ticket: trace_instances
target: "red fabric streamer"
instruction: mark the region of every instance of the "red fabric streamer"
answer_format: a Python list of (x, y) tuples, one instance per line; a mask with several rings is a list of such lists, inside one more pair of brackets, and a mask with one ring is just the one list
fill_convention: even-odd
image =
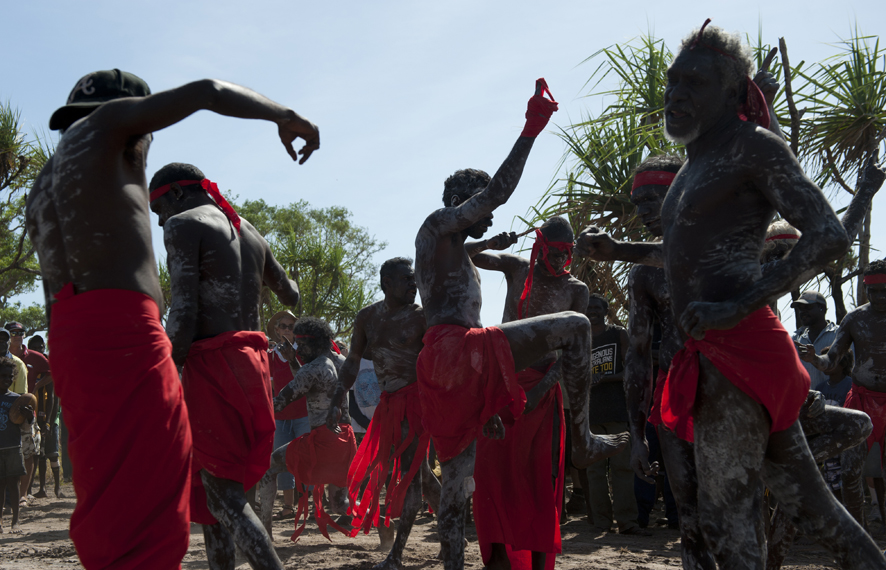
[[(747, 93), (745, 102), (740, 105), (738, 115), (741, 120), (754, 122), (765, 129), (769, 128), (771, 120), (767, 104), (761, 91), (754, 81), (749, 77), (747, 79)], [(700, 45), (701, 46), (733, 60), (737, 59), (732, 55), (704, 42), (703, 37), (704, 30), (711, 21), (708, 17), (700, 29), (698, 34), (689, 47), (689, 50), (693, 50)]]
[(159, 187), (150, 193), (150, 202), (169, 192), (173, 184), (184, 186), (200, 184), (201, 186), (219, 207), (225, 215), (232, 223), (239, 234), (240, 232), (241, 220), (238, 214), (220, 192), (216, 184), (205, 178), (201, 180), (183, 180), (170, 183)]
[(670, 186), (676, 176), (676, 173), (664, 171), (658, 171), (650, 170), (637, 173), (634, 178), (631, 193), (638, 188), (647, 185), (657, 185)]
[[(306, 525), (309, 514), (308, 495), (307, 486), (314, 485), (313, 494), (317, 524), (324, 537), (331, 541), (327, 528), (331, 527), (343, 534), (348, 535), (347, 531), (336, 523), (323, 508), (323, 497), (326, 483), (346, 489), (348, 482), (348, 467), (356, 453), (356, 441), (352, 427), (348, 424), (340, 424), (341, 431), (336, 433), (322, 426), (313, 429), (307, 434), (301, 436), (288, 444), (286, 455), (287, 470), (295, 477), (296, 489), (302, 493), (298, 503), (295, 521), (296, 529), (290, 539), (296, 543)], [(298, 524), (300, 519), (305, 519), (299, 528)]]
[(70, 452), (77, 503), (70, 521), (70, 534), (85, 569), (110, 568), (141, 570), (178, 568), (187, 550), (190, 533), (189, 502), (192, 439), (178, 374), (171, 357), (171, 344), (161, 324), (156, 301), (141, 292), (125, 290), (93, 290), (76, 295), (70, 282), (56, 296), (49, 331), (50, 359), (56, 393), (64, 402), (64, 418), (70, 432)]
[(452, 459), (469, 446), (481, 434), (484, 424), (507, 405), (515, 417), (521, 415), (526, 401), (525, 394), (519, 384), (509, 343), (504, 333), (496, 327), (468, 328), (456, 325), (437, 325), (429, 328), (423, 337), (424, 346), (419, 355), (416, 366), (420, 393), (423, 426), (432, 436), (438, 459), (442, 462)]
[[(566, 268), (571, 264), (574, 243), (570, 242), (560, 242), (548, 241), (540, 229), (535, 229), (536, 239), (531, 254), (528, 275), (524, 283), (524, 288), (518, 306), (518, 319), (524, 318), (524, 306), (528, 299), (531, 293), (536, 262), (539, 251), (541, 251), (543, 260), (550, 274), (554, 276), (560, 276), (570, 273)], [(549, 248), (553, 248), (567, 252), (568, 258), (562, 269), (558, 272), (552, 267), (548, 259)]]
[(245, 489), (249, 489), (259, 481), (269, 467), (275, 429), (272, 394), (267, 355), (267, 341), (264, 333), (251, 331), (232, 331), (192, 343), (182, 374), (182, 383), (190, 414), (191, 430), (193, 434), (193, 466), (191, 500), (191, 521), (203, 524), (214, 524), (218, 522), (207, 509), (206, 494), (199, 471), (204, 469), (213, 476), (243, 483)]
[(656, 380), (656, 383), (647, 419), (651, 424), (657, 427), (662, 424), (661, 411), (661, 402), (667, 380), (667, 371), (659, 369)]
[[(484, 564), (488, 564), (491, 558), (493, 543), (505, 543), (512, 570), (531, 570), (531, 552), (546, 552), (546, 570), (553, 570), (557, 554), (561, 552), (561, 540), (559, 524), (563, 493), (565, 458), (565, 423), (560, 385), (555, 385), (542, 399), (538, 406), (527, 414), (515, 417), (507, 410), (502, 412), (502, 421), (513, 426), (506, 429), (505, 440), (494, 440), (481, 436), (477, 443), (477, 457), (474, 475), (476, 490), (473, 496), (473, 507), (479, 545)], [(519, 373), (518, 380), (524, 391), (529, 391), (537, 385), (545, 375), (545, 371), (530, 368)], [(557, 452), (558, 464), (557, 478), (552, 486), (551, 473), (552, 451)], [(559, 424), (557, 448), (552, 450), (554, 422)]]
[(763, 241), (768, 242), (779, 240), (799, 240), (801, 236), (794, 234), (779, 234), (767, 238)]
[[(421, 417), (421, 406), (418, 383), (413, 383), (392, 393), (382, 392), (381, 399), (373, 415), (371, 422), (348, 472), (348, 479), (351, 513), (354, 517), (351, 537), (356, 536), (362, 528), (367, 535), (372, 526), (389, 525), (391, 520), (400, 516), (407, 490), (427, 456), (431, 436), (423, 427)], [(415, 440), (419, 443), (407, 473), (403, 474), (402, 455)], [(385, 504), (385, 521), (380, 522), (380, 493), (390, 469), (391, 479), (387, 486)], [(408, 421), (409, 431), (404, 439), (402, 435), (401, 424), (404, 419)], [(369, 482), (360, 498), (360, 487), (367, 478)]]
[[(550, 91), (544, 78), (539, 78), (536, 82), (536, 94), (529, 100), (525, 116), (526, 122), (523, 130), (520, 136), (535, 138), (544, 129), (553, 113), (558, 110), (558, 105)], [(543, 97), (546, 92), (550, 99)]]
[(853, 383), (844, 403), (844, 408), (862, 411), (869, 416), (873, 424), (873, 429), (866, 441), (868, 452), (872, 447), (874, 443), (879, 443), (881, 452), (881, 466), (883, 457), (886, 452), (886, 393), (874, 391)]
[(871, 274), (863, 277), (863, 283), (867, 285), (876, 284), (881, 284), (886, 283), (886, 274)]
[(756, 402), (765, 407), (771, 419), (771, 433), (786, 430), (797, 420), (800, 408), (806, 400), (810, 384), (810, 378), (799, 358), (790, 335), (767, 305), (749, 315), (733, 328), (728, 330), (708, 330), (701, 342), (690, 337), (672, 360), (661, 402), (661, 417), (664, 425), (686, 441), (693, 441), (693, 413), (699, 378), (699, 352), (705, 356), (726, 378)]

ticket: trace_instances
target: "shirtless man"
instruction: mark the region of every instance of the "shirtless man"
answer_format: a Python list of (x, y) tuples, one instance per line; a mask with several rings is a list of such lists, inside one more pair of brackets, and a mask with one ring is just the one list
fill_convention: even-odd
[(267, 286), (287, 307), (298, 304), (298, 287), (273, 256), (266, 241), (249, 222), (239, 217), (201, 170), (191, 164), (171, 163), (158, 170), (150, 182), (150, 206), (163, 230), (173, 298), (167, 322), (174, 363), (182, 369), (182, 383), (189, 412), (194, 451), (192, 468), (191, 521), (202, 524), (208, 561), (212, 569), (233, 568), (235, 542), (254, 568), (283, 568), (263, 528), (244, 494), (260, 480), (269, 464), (275, 430), (266, 338), (261, 329), (259, 309), (262, 286)]
[[(440, 484), (426, 463), (430, 436), (422, 426), (421, 413), (415, 364), (422, 347), (422, 338), (426, 330), (425, 316), (422, 308), (413, 302), (417, 291), (411, 259), (398, 257), (384, 261), (380, 269), (381, 290), (386, 298), (362, 309), (356, 316), (349, 354), (340, 372), (338, 389), (325, 423), (334, 430), (339, 423), (344, 397), (355, 383), (361, 359), (370, 351), (374, 368), (383, 392), (349, 474), (349, 493), (352, 510), (356, 515), (354, 522), (354, 535), (362, 528), (368, 533), (371, 526), (377, 526), (382, 537), (382, 548), (392, 548), (386, 559), (374, 568), (379, 569), (402, 568), (402, 553), (422, 502), (422, 493), (426, 496), (434, 512), (439, 512)], [(380, 517), (379, 494), (393, 462), (398, 460), (400, 468), (387, 485), (383, 521)], [(396, 517), (400, 518), (393, 545), (385, 542), (389, 521)], [(361, 496), (362, 485), (368, 478), (368, 483)]]
[[(477, 442), (477, 455), (480, 459), (475, 470), (476, 490), (473, 498), (474, 516), (483, 563), (490, 569), (532, 566), (535, 570), (553, 566), (555, 555), (560, 552), (559, 512), (562, 501), (565, 460), (563, 449), (565, 435), (560, 384), (548, 392), (534, 410), (511, 420), (503, 440), (480, 438)], [(588, 287), (569, 273), (574, 236), (568, 221), (560, 217), (551, 217), (538, 230), (530, 259), (507, 253), (497, 253), (483, 250), (501, 250), (516, 242), (514, 232), (504, 233), (487, 240), (464, 245), (476, 268), (503, 272), (508, 285), (502, 322), (507, 323), (523, 318), (572, 311), (584, 314), (588, 304)], [(527, 393), (540, 381), (556, 359), (556, 353), (552, 352), (518, 374), (519, 384)], [(525, 501), (524, 497), (534, 497), (534, 501)]]
[(839, 367), (842, 357), (855, 345), (855, 365), (852, 371), (852, 388), (844, 403), (845, 408), (862, 411), (868, 414), (873, 422), (873, 431), (867, 440), (867, 446), (858, 446), (843, 453), (841, 457), (843, 496), (846, 507), (856, 520), (863, 523), (863, 484), (862, 469), (866, 456), (874, 442), (879, 442), (882, 450), (886, 441), (886, 344), (884, 340), (886, 333), (886, 259), (871, 262), (864, 274), (864, 283), (869, 302), (849, 312), (838, 327), (834, 341), (826, 355), (816, 355), (814, 345), (799, 345), (800, 357), (826, 373), (831, 373)]
[[(298, 157), (291, 144), (298, 137), (306, 139), (302, 162), (320, 145), (316, 127), (293, 111), (244, 88), (216, 80), (204, 80), (152, 95), (142, 79), (117, 70), (95, 72), (80, 79), (63, 107), (50, 119), (50, 128), (64, 132), (55, 152), (38, 177), (27, 201), (28, 233), (38, 252), (50, 326), (51, 362), (57, 394), (65, 404), (65, 421), (69, 427), (77, 506), (71, 520), (71, 536), (86, 569), (116, 565), (177, 568), (188, 546), (191, 435), (177, 371), (171, 357), (171, 345), (158, 317), (162, 297), (150, 235), (150, 217), (145, 165), (152, 132), (165, 128), (204, 108), (228, 116), (275, 121), (283, 145), (294, 160)], [(136, 414), (129, 402), (137, 402)]]
[[(347, 494), (348, 470), (356, 452), (356, 442), (346, 404), (333, 431), (326, 428), (326, 421), (333, 404), (339, 383), (338, 375), (345, 361), (334, 342), (332, 331), (327, 323), (314, 317), (301, 317), (292, 329), (298, 345), (296, 350), (284, 339), (283, 353), (290, 363), (295, 363), (297, 355), (305, 364), (298, 368), (291, 364), (295, 377), (274, 399), (274, 409), (279, 411), (301, 398), (306, 398), (311, 431), (276, 449), (271, 458), (271, 466), (261, 483), (262, 505), (262, 521), (270, 534), (271, 516), (274, 500), (277, 490), (276, 475), (287, 469), (294, 476), (297, 489), (301, 494), (295, 517), (296, 530), (291, 538), (295, 542), (304, 529), (309, 515), (308, 508), (309, 486), (313, 485), (315, 517), (322, 534), (329, 539), (327, 527), (331, 526), (344, 534), (348, 534), (346, 530), (333, 521), (323, 508), (324, 487), (328, 484), (331, 510), (335, 513), (345, 515), (349, 507)], [(298, 523), (302, 517), (305, 521), (299, 528)]]
[[(516, 188), (536, 136), (541, 132), (557, 105), (541, 94), (548, 89), (542, 80), (537, 81), (536, 95), (530, 99), (526, 126), (496, 175), (492, 179), (484, 172), (472, 169), (456, 171), (444, 184), (444, 207), (431, 214), (423, 223), (416, 238), (416, 278), (428, 325), (417, 364), (424, 426), (430, 431), (442, 467), (443, 487), (438, 524), (445, 569), (452, 570), (464, 566), (464, 510), (475, 485), (472, 477), (475, 455), (475, 440), (486, 424), (488, 434), (501, 438), (504, 434), (497, 412), (507, 405), (516, 417), (526, 407), (531, 411), (562, 375), (572, 402), (582, 403), (573, 420), (574, 463), (580, 468), (618, 452), (627, 444), (627, 433), (614, 436), (592, 436), (588, 427), (587, 405), (590, 380), (590, 328), (587, 318), (580, 313), (565, 312), (506, 323), (498, 327), (481, 328), (479, 316), (481, 299), (478, 273), (463, 245), (468, 236), (479, 239), (492, 224), (492, 210), (506, 202)], [(564, 356), (526, 396), (517, 382), (516, 371), (525, 369), (559, 348)]]
[[(686, 38), (668, 71), (665, 105), (666, 132), (671, 139), (686, 145), (688, 160), (672, 183), (662, 208), (663, 244), (644, 244), (632, 261), (653, 261), (663, 254), (673, 310), (685, 347), (674, 356), (663, 392), (661, 413), (665, 424), (686, 440), (694, 436), (700, 525), (718, 565), (730, 568), (762, 568), (765, 560), (760, 503), (763, 477), (792, 518), (800, 520), (807, 532), (817, 534), (844, 567), (875, 568), (886, 562), (874, 543), (834, 499), (818, 473), (796, 418), (808, 394), (809, 379), (797, 358), (789, 336), (766, 304), (795, 286), (806, 269), (819, 266), (842, 254), (848, 246), (846, 235), (820, 190), (806, 178), (784, 141), (764, 128), (769, 123), (762, 95), (748, 77), (752, 65), (738, 37), (704, 26)], [(793, 253), (762, 277), (759, 260), (766, 229), (776, 210), (804, 233)], [(581, 245), (593, 245), (593, 230), (580, 238)]]

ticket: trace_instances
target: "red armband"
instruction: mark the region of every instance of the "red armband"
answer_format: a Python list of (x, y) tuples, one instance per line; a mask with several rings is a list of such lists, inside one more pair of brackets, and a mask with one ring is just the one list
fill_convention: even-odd
[[(545, 128), (551, 116), (558, 108), (558, 104), (554, 99), (544, 79), (545, 78), (539, 78), (536, 83), (536, 94), (529, 100), (525, 117), (527, 119), (523, 130), (520, 137), (537, 137), (540, 132)], [(550, 99), (543, 97), (546, 92)]]

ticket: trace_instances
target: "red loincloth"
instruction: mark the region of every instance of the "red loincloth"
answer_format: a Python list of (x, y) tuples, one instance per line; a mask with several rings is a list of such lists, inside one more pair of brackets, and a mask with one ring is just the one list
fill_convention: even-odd
[(879, 443), (881, 452), (881, 463), (886, 450), (886, 393), (871, 390), (858, 385), (853, 382), (852, 386), (847, 396), (843, 407), (864, 412), (869, 416), (873, 424), (873, 429), (866, 442), (868, 451), (872, 448), (874, 443)]
[(162, 326), (156, 302), (146, 294), (127, 290), (95, 290), (76, 295), (70, 283), (55, 296), (59, 300), (53, 304), (49, 334), (50, 357), (56, 393), (65, 405), (64, 419), (70, 434), (70, 452), (77, 503), (70, 522), (70, 534), (84, 568), (145, 570), (178, 568), (187, 550), (190, 532), (188, 505), (192, 441), (178, 373), (171, 357), (171, 344)]
[(526, 399), (518, 381), (509, 344), (503, 332), (496, 327), (468, 328), (456, 325), (436, 325), (428, 329), (423, 338), (424, 347), (419, 355), (416, 367), (422, 407), (422, 421), (425, 429), (431, 434), (438, 458), (442, 462), (452, 459), (468, 447), (481, 433), (485, 423), (505, 406), (509, 406), (514, 417), (521, 415)]
[[(326, 527), (330, 526), (347, 536), (349, 532), (339, 526), (323, 508), (322, 499), (326, 483), (347, 489), (348, 481), (348, 468), (356, 453), (356, 441), (352, 427), (348, 424), (340, 424), (341, 432), (335, 433), (323, 426), (314, 428), (307, 434), (300, 436), (288, 444), (286, 455), (287, 470), (294, 476), (297, 490), (301, 492), (295, 519), (296, 528), (290, 540), (296, 541), (306, 526), (308, 515), (308, 494), (307, 486), (314, 485), (313, 493), (316, 519), (321, 532), (326, 538), (331, 540)], [(304, 521), (299, 528), (298, 521), (304, 517)]]
[(662, 397), (667, 381), (667, 371), (659, 369), (656, 380), (653, 397), (647, 419), (651, 424), (657, 427), (662, 424), (661, 411), (661, 405)]
[(182, 383), (189, 412), (194, 444), (191, 501), (191, 521), (202, 524), (216, 524), (218, 520), (209, 512), (206, 502), (206, 494), (199, 471), (204, 470), (215, 477), (243, 483), (245, 490), (253, 487), (269, 469), (275, 429), (267, 353), (267, 341), (264, 333), (251, 331), (232, 331), (192, 343), (183, 369)]
[[(479, 545), (484, 564), (488, 564), (491, 558), (493, 543), (505, 543), (512, 570), (531, 570), (531, 552), (547, 552), (546, 569), (553, 570), (557, 553), (561, 553), (561, 538), (559, 524), (563, 492), (565, 457), (565, 424), (560, 387), (558, 383), (545, 394), (535, 410), (515, 418), (505, 418), (511, 414), (506, 409), (500, 413), (505, 424), (514, 424), (506, 430), (505, 440), (494, 440), (484, 437), (478, 439), (476, 464), (473, 477), (476, 483), (476, 490), (473, 496), (473, 507)], [(543, 377), (546, 372), (531, 368), (518, 373), (518, 380), (524, 391), (530, 391)], [(559, 424), (558, 463), (556, 480), (553, 480), (553, 428), (555, 420)]]
[(731, 382), (756, 402), (764, 406), (771, 419), (771, 433), (786, 430), (797, 420), (800, 408), (806, 400), (810, 386), (810, 378), (799, 358), (790, 335), (767, 305), (749, 315), (733, 328), (728, 330), (707, 330), (704, 340), (696, 341), (690, 337), (672, 361), (661, 403), (661, 418), (664, 425), (686, 441), (693, 441), (693, 412), (698, 384), (700, 351)]
[[(379, 526), (380, 501), (378, 497), (390, 470), (391, 479), (387, 486), (385, 504), (385, 526), (390, 526), (390, 519), (400, 517), (407, 489), (427, 457), (430, 435), (422, 426), (420, 397), (418, 383), (413, 383), (392, 393), (382, 392), (381, 399), (348, 472), (348, 479), (351, 513), (354, 517), (351, 537), (356, 536), (361, 528), (367, 533), (374, 526)], [(401, 473), (401, 456), (416, 439), (419, 443), (406, 476)], [(401, 428), (402, 420), (407, 420), (409, 427), (408, 435), (403, 439)], [(368, 477), (369, 481), (360, 500), (360, 486)]]

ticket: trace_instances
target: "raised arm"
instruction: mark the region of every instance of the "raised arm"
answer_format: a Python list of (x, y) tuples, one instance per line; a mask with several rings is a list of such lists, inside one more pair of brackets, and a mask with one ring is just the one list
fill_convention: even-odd
[(550, 94), (543, 79), (538, 79), (535, 94), (527, 104), (526, 121), (523, 131), (509, 154), (485, 189), (461, 203), (455, 202), (448, 207), (439, 210), (430, 216), (426, 224), (434, 228), (438, 234), (448, 234), (457, 233), (469, 227), (478, 221), (489, 216), (495, 209), (506, 202), (514, 192), (521, 177), (528, 156), (536, 137), (545, 127), (550, 117), (557, 109), (557, 103), (544, 97), (544, 92)]
[(654, 322), (654, 301), (639, 278), (637, 267), (631, 269), (628, 283), (630, 302), (628, 329), (629, 340), (624, 363), (625, 378), (624, 383), (630, 431), (632, 438), (631, 466), (639, 478), (651, 483), (657, 471), (657, 465), (649, 465), (649, 451), (645, 428), (653, 392), (653, 377), (652, 346)]
[(192, 226), (188, 221), (173, 217), (164, 224), (164, 241), (167, 253), (167, 263), (170, 276), (172, 300), (166, 327), (167, 333), (172, 343), (172, 357), (176, 365), (180, 367), (184, 364), (196, 334), (198, 319), (199, 259), (199, 232), (193, 231)]
[(843, 320), (836, 330), (834, 340), (826, 354), (820, 355), (816, 354), (814, 345), (798, 344), (798, 352), (801, 360), (811, 363), (817, 369), (829, 374), (835, 371), (839, 367), (840, 361), (851, 348), (853, 341), (852, 336), (849, 330), (853, 319), (850, 312)]
[(273, 401), (274, 411), (278, 412), (283, 410), (289, 405), (295, 401), (307, 395), (310, 390), (311, 386), (320, 381), (324, 371), (321, 366), (308, 364), (300, 368), (293, 378), (278, 394)]
[[(281, 141), (292, 159), (304, 163), (319, 146), (319, 131), (315, 125), (294, 111), (271, 100), (247, 88), (223, 81), (206, 79), (144, 97), (123, 98), (111, 101), (98, 108), (92, 115), (97, 127), (118, 135), (124, 141), (134, 135), (142, 135), (158, 131), (174, 124), (200, 110), (209, 110), (222, 115), (247, 119), (260, 119), (276, 123)], [(292, 145), (296, 138), (302, 138), (306, 144), (297, 154)]]
[(285, 270), (275, 258), (264, 238), (261, 238), (264, 243), (265, 253), (265, 260), (263, 276), (263, 282), (277, 297), (286, 306), (293, 307), (297, 305), (299, 300), (299, 291), (297, 283), (286, 275)]
[(587, 226), (580, 234), (576, 242), (575, 255), (589, 258), (595, 261), (621, 261), (663, 268), (663, 250), (661, 242), (622, 242), (614, 239), (606, 232), (595, 226)]

